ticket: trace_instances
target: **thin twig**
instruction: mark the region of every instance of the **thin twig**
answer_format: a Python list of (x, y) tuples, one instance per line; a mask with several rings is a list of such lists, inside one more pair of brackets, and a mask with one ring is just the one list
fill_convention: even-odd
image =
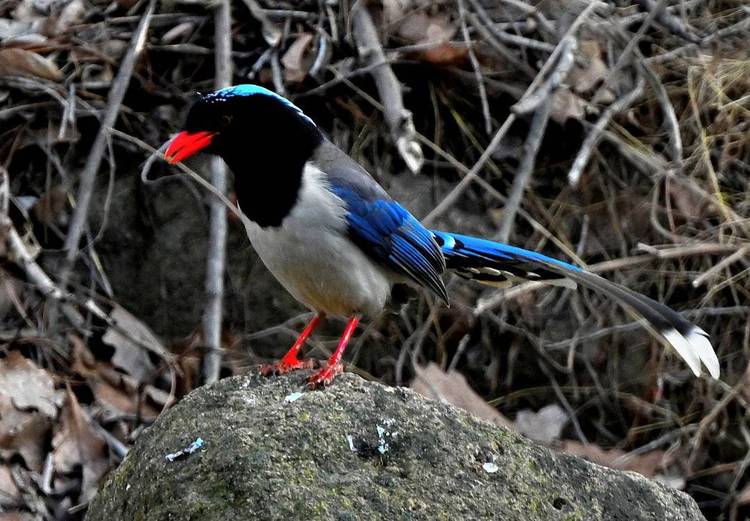
[(611, 104), (601, 115), (585, 139), (568, 173), (568, 180), (570, 185), (576, 187), (582, 174), (583, 170), (587, 164), (592, 153), (602, 136), (602, 134), (612, 118), (629, 107), (641, 96), (644, 86), (644, 80), (639, 79), (635, 87), (629, 92)]
[[(496, 133), (478, 160), (464, 177), (422, 221), (426, 224), (431, 223), (451, 207), (469, 185), (477, 178), (478, 174), (492, 155), (516, 119), (516, 115), (511, 112)], [(555, 49), (549, 57), (535, 78), (526, 90), (522, 99), (530, 95), (535, 91), (547, 76), (553, 66), (557, 64), (560, 56), (568, 46), (567, 40), (575, 34), (595, 8), (603, 6), (599, 1), (593, 1), (582, 11), (570, 26)]]
[(60, 272), (60, 284), (63, 288), (67, 286), (67, 282), (78, 254), (78, 249), (80, 241), (85, 229), (96, 177), (106, 148), (109, 128), (114, 126), (131, 79), (136, 62), (144, 47), (151, 19), (155, 8), (156, 0), (150, 0), (147, 9), (134, 33), (129, 47), (110, 89), (107, 103), (101, 125), (80, 176), (80, 183), (76, 200), (76, 206), (64, 245), (66, 256)]
[(503, 211), (502, 219), (499, 226), (498, 241), (507, 242), (509, 238), (517, 213), (522, 201), (524, 193), (531, 179), (537, 156), (553, 106), (552, 97), (545, 100), (538, 108), (533, 117), (528, 136), (524, 145), (521, 162), (514, 179), (508, 199)]
[(491, 118), (487, 96), (480, 65), (474, 51), (466, 22), (466, 9), (463, 0), (457, 0), (462, 35), (467, 46), (467, 50), (477, 86), (479, 94), (485, 126), (485, 132), (489, 135), (492, 129)]
[[(209, 198), (210, 214), (210, 225), (206, 273), (206, 305), (203, 317), (203, 325), (204, 343), (206, 350), (203, 362), (203, 376), (205, 383), (210, 384), (219, 379), (223, 355), (221, 341), (226, 253), (227, 219), (225, 204), (215, 198)], [(215, 10), (215, 85), (217, 89), (230, 86), (232, 78), (231, 45), (231, 13), (229, 0), (221, 0)], [(220, 157), (213, 157), (211, 163), (211, 182), (218, 192), (225, 194), (227, 187), (227, 176), (226, 165)]]
[(372, 72), (384, 110), (384, 117), (400, 155), (411, 172), (416, 173), (421, 169), (424, 161), (422, 149), (415, 136), (415, 129), (411, 112), (404, 107), (401, 85), (390, 66), (386, 63), (385, 55), (372, 19), (364, 2), (359, 1), (352, 7), (352, 32), (361, 58), (368, 65), (375, 63), (384, 63), (376, 68)]

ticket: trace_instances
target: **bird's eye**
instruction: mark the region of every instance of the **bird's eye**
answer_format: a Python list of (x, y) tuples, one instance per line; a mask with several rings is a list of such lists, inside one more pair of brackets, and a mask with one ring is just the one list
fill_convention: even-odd
[(230, 125), (232, 121), (232, 116), (228, 115), (223, 115), (221, 118), (221, 122), (223, 127), (226, 127)]

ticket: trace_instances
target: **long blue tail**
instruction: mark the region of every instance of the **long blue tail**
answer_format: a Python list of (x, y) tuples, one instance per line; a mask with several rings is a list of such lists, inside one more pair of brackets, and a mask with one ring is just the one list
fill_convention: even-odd
[(432, 234), (441, 248), (446, 261), (446, 267), (459, 275), (485, 284), (500, 285), (519, 279), (534, 280), (557, 284), (566, 279), (607, 296), (641, 316), (671, 345), (686, 362), (697, 377), (701, 375), (701, 361), (715, 379), (719, 377), (719, 362), (706, 333), (670, 308), (634, 291), (570, 264), (535, 252), (483, 239), (457, 234), (432, 230)]

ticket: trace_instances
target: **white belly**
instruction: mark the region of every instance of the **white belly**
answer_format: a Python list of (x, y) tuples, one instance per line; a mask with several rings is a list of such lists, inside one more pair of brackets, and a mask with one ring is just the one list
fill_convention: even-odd
[(322, 174), (317, 169), (306, 167), (304, 174), (298, 202), (279, 227), (263, 228), (245, 218), (245, 226), (252, 245), (266, 266), (286, 289), (298, 300), (314, 311), (335, 315), (376, 314), (382, 309), (390, 293), (392, 281), (386, 270), (372, 261), (346, 237), (345, 211), (341, 200), (325, 188)]

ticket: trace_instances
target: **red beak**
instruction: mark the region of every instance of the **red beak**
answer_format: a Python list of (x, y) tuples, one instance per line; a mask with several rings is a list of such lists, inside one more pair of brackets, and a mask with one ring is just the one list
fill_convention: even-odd
[(172, 140), (165, 153), (165, 157), (170, 164), (174, 164), (183, 160), (195, 154), (210, 145), (217, 132), (204, 131), (194, 132), (180, 131)]

